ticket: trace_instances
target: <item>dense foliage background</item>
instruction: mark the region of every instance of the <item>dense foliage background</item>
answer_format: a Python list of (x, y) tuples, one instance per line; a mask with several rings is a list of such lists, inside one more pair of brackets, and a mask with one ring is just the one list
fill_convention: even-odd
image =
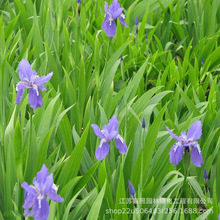
[[(220, 128), (220, 84), (219, 80), (220, 64), (220, 0), (125, 0), (119, 1), (124, 11), (129, 28), (124, 27), (117, 21), (117, 34), (112, 38), (107, 37), (101, 26), (104, 19), (104, 0), (82, 0), (80, 14), (76, 1), (68, 0), (22, 0), (6, 1), (0, 0), (0, 219), (23, 219), (24, 192), (20, 185), (24, 180), (30, 184), (44, 163), (54, 175), (54, 181), (59, 187), (58, 193), (65, 199), (63, 203), (50, 203), (50, 220), (83, 219), (203, 219), (217, 219), (220, 212)], [(166, 126), (170, 127), (177, 134), (188, 129), (195, 120), (202, 120), (203, 135), (199, 141), (202, 151), (204, 163), (200, 169), (191, 164), (186, 190), (187, 198), (199, 198), (198, 204), (182, 204), (166, 203), (138, 204), (137, 208), (147, 208), (149, 212), (129, 214), (107, 213), (109, 209), (122, 210), (135, 210), (134, 204), (121, 203), (121, 198), (129, 198), (128, 183), (129, 178), (135, 187), (138, 198), (166, 199), (182, 198), (181, 191), (184, 181), (182, 161), (177, 167), (169, 162), (169, 152), (175, 142), (168, 134)], [(26, 92), (21, 105), (15, 105), (16, 94), (15, 87), (19, 80), (18, 65), (21, 59), (27, 59), (40, 76), (53, 71), (53, 77), (47, 85), (47, 91), (42, 93), (44, 105), (34, 111), (33, 122), (30, 127), (30, 109)], [(96, 160), (95, 153), (99, 141), (91, 127), (92, 122), (102, 127), (114, 114), (118, 116), (120, 133), (127, 143), (128, 151), (126, 155), (120, 155), (112, 144), (110, 154), (102, 162)], [(153, 208), (176, 209), (178, 213), (152, 213)], [(205, 167), (209, 175), (207, 191), (204, 184), (204, 171)], [(192, 213), (184, 213), (185, 208), (198, 210)], [(142, 129), (141, 124), (144, 117), (147, 128)], [(139, 22), (137, 34), (135, 23), (136, 16)], [(203, 205), (201, 199), (211, 200)], [(200, 215), (199, 210), (205, 213)]]

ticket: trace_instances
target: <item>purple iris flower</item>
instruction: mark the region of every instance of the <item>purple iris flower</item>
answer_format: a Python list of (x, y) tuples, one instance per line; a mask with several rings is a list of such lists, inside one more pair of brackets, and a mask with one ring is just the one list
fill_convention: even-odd
[(187, 153), (191, 152), (191, 157), (192, 161), (195, 166), (199, 167), (203, 164), (203, 160), (201, 150), (199, 145), (197, 141), (196, 140), (200, 139), (200, 138), (202, 134), (202, 126), (201, 121), (195, 121), (189, 129), (187, 134), (187, 136), (185, 131), (181, 132), (181, 136), (179, 137), (172, 133), (168, 127), (166, 127), (168, 131), (171, 136), (172, 137), (178, 141), (172, 146), (170, 153), (170, 162), (176, 165), (182, 160), (183, 153)]
[(127, 27), (129, 26), (125, 23), (125, 17), (123, 13), (122, 14), (123, 8), (120, 8), (120, 4), (119, 4), (118, 0), (114, 0), (111, 6), (109, 8), (107, 2), (105, 2), (105, 19), (102, 25), (102, 27), (105, 31), (107, 36), (112, 37), (116, 34), (116, 26), (115, 22), (116, 18), (119, 18), (119, 20), (121, 23), (123, 25)]
[(134, 187), (130, 181), (131, 180), (128, 181), (129, 185), (129, 193), (133, 199), (134, 198), (136, 197), (136, 192), (134, 188)]
[(25, 192), (25, 202), (23, 206), (25, 210), (24, 212), (24, 216), (29, 216), (34, 217), (35, 220), (47, 220), (49, 215), (49, 204), (47, 200), (46, 195), (52, 200), (56, 202), (63, 202), (64, 200), (62, 197), (57, 194), (57, 187), (53, 182), (53, 174), (49, 174), (48, 169), (44, 164), (41, 169), (37, 174), (37, 178), (35, 177), (33, 181), (33, 185), (28, 185), (27, 182), (23, 182), (21, 186), (24, 188)]
[(219, 213), (218, 220), (220, 220), (220, 215)]
[(127, 147), (124, 140), (123, 139), (118, 133), (118, 121), (116, 116), (114, 115), (109, 121), (108, 125), (104, 125), (102, 128), (102, 130), (99, 129), (98, 125), (94, 124), (91, 125), (97, 137), (101, 139), (100, 143), (97, 149), (96, 150), (96, 157), (98, 160), (102, 160), (106, 157), (109, 152), (109, 148), (110, 148), (109, 144), (111, 140), (115, 139), (115, 144), (118, 149), (119, 149), (119, 153), (124, 153), (124, 155), (127, 151)]
[(16, 104), (20, 104), (20, 100), (22, 99), (25, 88), (30, 90), (29, 91), (29, 103), (32, 108), (35, 109), (42, 106), (43, 105), (42, 98), (40, 91), (40, 90), (43, 91), (47, 89), (42, 85), (47, 82), (51, 79), (51, 78), (53, 74), (53, 72), (52, 72), (45, 76), (40, 77), (38, 76), (36, 71), (32, 70), (31, 66), (27, 60), (23, 59), (19, 64), (19, 77), (21, 81), (16, 85), (17, 97), (15, 103)]

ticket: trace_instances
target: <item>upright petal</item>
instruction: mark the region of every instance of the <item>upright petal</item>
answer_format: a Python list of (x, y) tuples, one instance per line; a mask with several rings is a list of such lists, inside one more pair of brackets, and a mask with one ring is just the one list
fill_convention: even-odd
[(50, 80), (53, 74), (53, 72), (50, 73), (45, 76), (35, 78), (34, 81), (38, 87), (39, 86), (40, 86), (44, 84)]
[(171, 149), (169, 156), (170, 154), (170, 162), (175, 165), (179, 165), (178, 164), (182, 159), (184, 151), (183, 147), (180, 142), (176, 142)]
[(113, 19), (117, 19), (116, 18), (121, 16), (122, 14), (123, 8), (119, 8), (113, 12), (112, 11), (112, 15)]
[(49, 174), (51, 175), (47, 176), (46, 180), (42, 188), (42, 190), (46, 195), (48, 191), (49, 192), (52, 187), (54, 183), (53, 182), (53, 174)]
[(104, 136), (98, 126), (99, 125), (93, 124), (90, 126), (93, 128), (95, 135), (101, 139), (105, 137)]
[(181, 141), (181, 138), (177, 136), (172, 132), (171, 131), (167, 126), (166, 128), (168, 131), (171, 137), (172, 137), (178, 141)]
[(117, 116), (115, 115), (113, 115), (111, 119), (110, 119), (108, 124), (107, 127), (109, 133), (111, 133), (113, 131), (118, 130), (118, 123)]
[(34, 219), (37, 220), (47, 220), (49, 216), (49, 204), (46, 198), (44, 197), (39, 203), (39, 200), (35, 200), (35, 203), (33, 207)]
[(24, 59), (20, 61), (19, 66), (19, 78), (23, 81), (27, 81), (29, 82), (32, 75), (36, 74), (36, 72), (32, 70), (31, 66), (29, 62), (26, 60)]
[(118, 135), (118, 130), (113, 130), (112, 132), (107, 135), (107, 140), (110, 141), (113, 139), (115, 139)]
[(120, 4), (119, 4), (118, 0), (114, 0), (112, 4), (109, 8), (109, 12), (112, 14), (119, 8), (120, 8)]
[(201, 167), (202, 163), (203, 165), (203, 160), (201, 150), (198, 144), (194, 145), (191, 151), (191, 157), (193, 164), (197, 167)]
[(47, 195), (52, 201), (57, 202), (63, 202), (64, 200), (62, 197), (57, 194), (57, 188), (55, 184), (53, 186), (47, 194)]
[(47, 179), (48, 175), (49, 177), (49, 172), (47, 167), (43, 164), (42, 168), (41, 169), (37, 174), (37, 181), (40, 183), (45, 183)]
[(201, 121), (196, 121), (196, 123), (195, 121), (189, 129), (187, 135), (187, 139), (190, 140), (196, 140), (200, 139), (200, 138), (202, 134), (202, 126)]
[(116, 34), (116, 25), (114, 21), (115, 20), (111, 20), (110, 22), (109, 17), (110, 19), (109, 15), (106, 15), (105, 18), (104, 23), (103, 21), (102, 27), (105, 31), (107, 36), (112, 37)]
[(107, 2), (103, 3), (105, 4), (104, 9), (106, 14), (108, 11), (108, 3)]
[(37, 108), (42, 106), (43, 104), (42, 97), (40, 92), (38, 88), (37, 87), (38, 95), (35, 89), (31, 88), (29, 91), (29, 102), (30, 106), (34, 109), (38, 109)]
[(116, 138), (115, 143), (116, 147), (119, 149), (119, 153), (124, 153), (124, 155), (127, 151), (127, 147), (124, 140), (123, 139), (119, 134)]
[(125, 20), (125, 18), (123, 14), (122, 13), (119, 17), (119, 19), (120, 23), (126, 27), (128, 27), (128, 26), (125, 21), (124, 18)]
[(103, 139), (102, 139), (97, 149), (96, 150), (96, 156), (97, 160), (102, 160), (108, 155), (109, 151), (109, 143)]

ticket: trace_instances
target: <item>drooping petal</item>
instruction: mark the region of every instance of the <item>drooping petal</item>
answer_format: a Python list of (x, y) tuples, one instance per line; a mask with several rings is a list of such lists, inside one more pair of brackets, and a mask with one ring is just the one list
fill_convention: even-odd
[(47, 220), (49, 216), (49, 204), (46, 198), (44, 196), (44, 198), (39, 201), (40, 200), (35, 200), (35, 203), (33, 207), (34, 219), (37, 220)]
[(120, 23), (126, 27), (128, 27), (128, 26), (125, 21), (124, 18), (125, 18), (123, 14), (122, 13), (119, 17), (119, 19)]
[(178, 141), (181, 141), (181, 138), (177, 136), (172, 132), (171, 131), (167, 126), (166, 128), (168, 131), (171, 137), (172, 137)]
[(170, 154), (170, 162), (175, 165), (179, 165), (178, 164), (182, 159), (184, 151), (183, 147), (180, 142), (176, 142), (171, 149), (169, 156)]
[(127, 151), (127, 147), (124, 140), (123, 139), (119, 134), (116, 138), (115, 143), (116, 147), (119, 149), (119, 153), (124, 153), (124, 155)]
[(23, 189), (24, 187), (24, 190), (28, 193), (32, 194), (33, 196), (37, 196), (37, 193), (33, 186), (28, 185), (27, 182), (23, 182), (21, 185)]
[(98, 126), (99, 125), (93, 124), (90, 126), (93, 128), (95, 135), (101, 139), (105, 137), (104, 136)]
[(30, 209), (34, 204), (35, 200), (37, 197), (29, 193), (26, 198), (24, 203), (22, 207), (25, 209)]
[(201, 167), (202, 163), (203, 165), (203, 160), (201, 150), (198, 144), (197, 144), (193, 146), (191, 152), (191, 157), (193, 164), (197, 167)]
[(37, 92), (35, 89), (31, 88), (29, 91), (29, 102), (30, 106), (34, 109), (38, 109), (37, 108), (42, 106), (43, 104), (42, 97), (40, 92), (38, 88), (37, 87)]
[(23, 81), (27, 81), (29, 82), (32, 75), (36, 74), (36, 71), (33, 71), (30, 64), (27, 60), (24, 59), (20, 61), (19, 66), (19, 78)]
[(187, 139), (190, 140), (196, 140), (200, 139), (200, 138), (202, 134), (202, 125), (201, 121), (197, 121), (192, 124), (192, 125), (189, 129), (187, 135)]
[(114, 116), (110, 119), (108, 124), (107, 127), (108, 132), (111, 133), (113, 131), (117, 131), (118, 129), (118, 121), (116, 115), (112, 115)]
[(134, 188), (134, 187), (130, 181), (131, 180), (128, 181), (129, 185), (129, 194), (133, 197), (135, 197), (136, 192)]
[(25, 209), (23, 215), (29, 217), (33, 217), (34, 215), (34, 214), (33, 210)]
[(109, 151), (109, 143), (103, 139), (102, 139), (97, 149), (96, 150), (96, 156), (97, 160), (102, 160), (108, 155)]
[(43, 185), (46, 181), (48, 176), (49, 176), (49, 172), (47, 167), (43, 164), (43, 165), (41, 169), (37, 174), (37, 180), (39, 183), (43, 183)]
[(57, 194), (57, 189), (55, 183), (53, 186), (47, 194), (47, 195), (52, 201), (57, 202), (63, 202), (64, 200), (62, 197)]
[(39, 86), (40, 86), (44, 84), (50, 80), (53, 74), (53, 72), (50, 73), (45, 76), (35, 78), (34, 81), (38, 87)]
[(116, 25), (114, 21), (114, 20), (109, 21), (111, 20), (109, 20), (110, 18), (108, 14), (106, 14), (105, 19), (102, 25), (103, 30), (104, 29), (107, 36), (112, 37), (116, 34)]
[(17, 92), (17, 96), (16, 99), (15, 104), (22, 104), (20, 102), (23, 96), (25, 88), (24, 85), (20, 82), (19, 82), (16, 87)]

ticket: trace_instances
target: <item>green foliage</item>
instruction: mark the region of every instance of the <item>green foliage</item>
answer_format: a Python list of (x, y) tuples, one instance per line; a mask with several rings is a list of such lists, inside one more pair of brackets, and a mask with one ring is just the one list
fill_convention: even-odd
[[(80, 15), (76, 1), (69, 0), (43, 1), (26, 0), (4, 1), (0, 0), (0, 181), (0, 219), (24, 219), (23, 214), (24, 191), (21, 187), (21, 182), (26, 181), (30, 184), (44, 163), (54, 175), (54, 181), (59, 187), (58, 193), (64, 198), (64, 202), (57, 204), (50, 202), (50, 219), (194, 219), (217, 219), (220, 209), (220, 150), (220, 83), (219, 79), (220, 65), (220, 0), (149, 0), (121, 0), (129, 29), (117, 22), (117, 34), (110, 40), (101, 28), (104, 17), (104, 1), (82, 1)], [(135, 207), (134, 202), (121, 203), (122, 199), (131, 198), (128, 189), (128, 179), (135, 186), (137, 198), (168, 199), (173, 200), (182, 198), (181, 192), (184, 185), (183, 162), (174, 167), (169, 160), (169, 153), (174, 142), (169, 135), (165, 127), (171, 127), (177, 135), (183, 130), (187, 130), (195, 120), (202, 120), (203, 133), (200, 142), (204, 163), (200, 169), (190, 164), (186, 190), (187, 198), (197, 198), (212, 202), (207, 203), (175, 204), (138, 203)], [(32, 66), (41, 76), (53, 71), (53, 77), (47, 85), (47, 91), (42, 93), (44, 105), (32, 113), (28, 101), (28, 95), (25, 91), (21, 105), (15, 105), (16, 93), (15, 87), (19, 80), (18, 65), (21, 59), (28, 59)], [(95, 123), (102, 128), (115, 113), (119, 121), (119, 131), (129, 148), (125, 155), (119, 154), (118, 149), (111, 145), (110, 154), (101, 162), (97, 162), (95, 151), (99, 143), (90, 125)], [(154, 210), (176, 210), (177, 213), (156, 213)], [(209, 175), (208, 184), (205, 188), (204, 175), (205, 167)], [(147, 213), (135, 213), (135, 209), (147, 209)], [(144, 117), (147, 127), (142, 130), (141, 123)], [(137, 34), (135, 24), (136, 16), (139, 21)], [(196, 211), (192, 213), (184, 213), (186, 209)], [(119, 212), (131, 210), (125, 214)]]

